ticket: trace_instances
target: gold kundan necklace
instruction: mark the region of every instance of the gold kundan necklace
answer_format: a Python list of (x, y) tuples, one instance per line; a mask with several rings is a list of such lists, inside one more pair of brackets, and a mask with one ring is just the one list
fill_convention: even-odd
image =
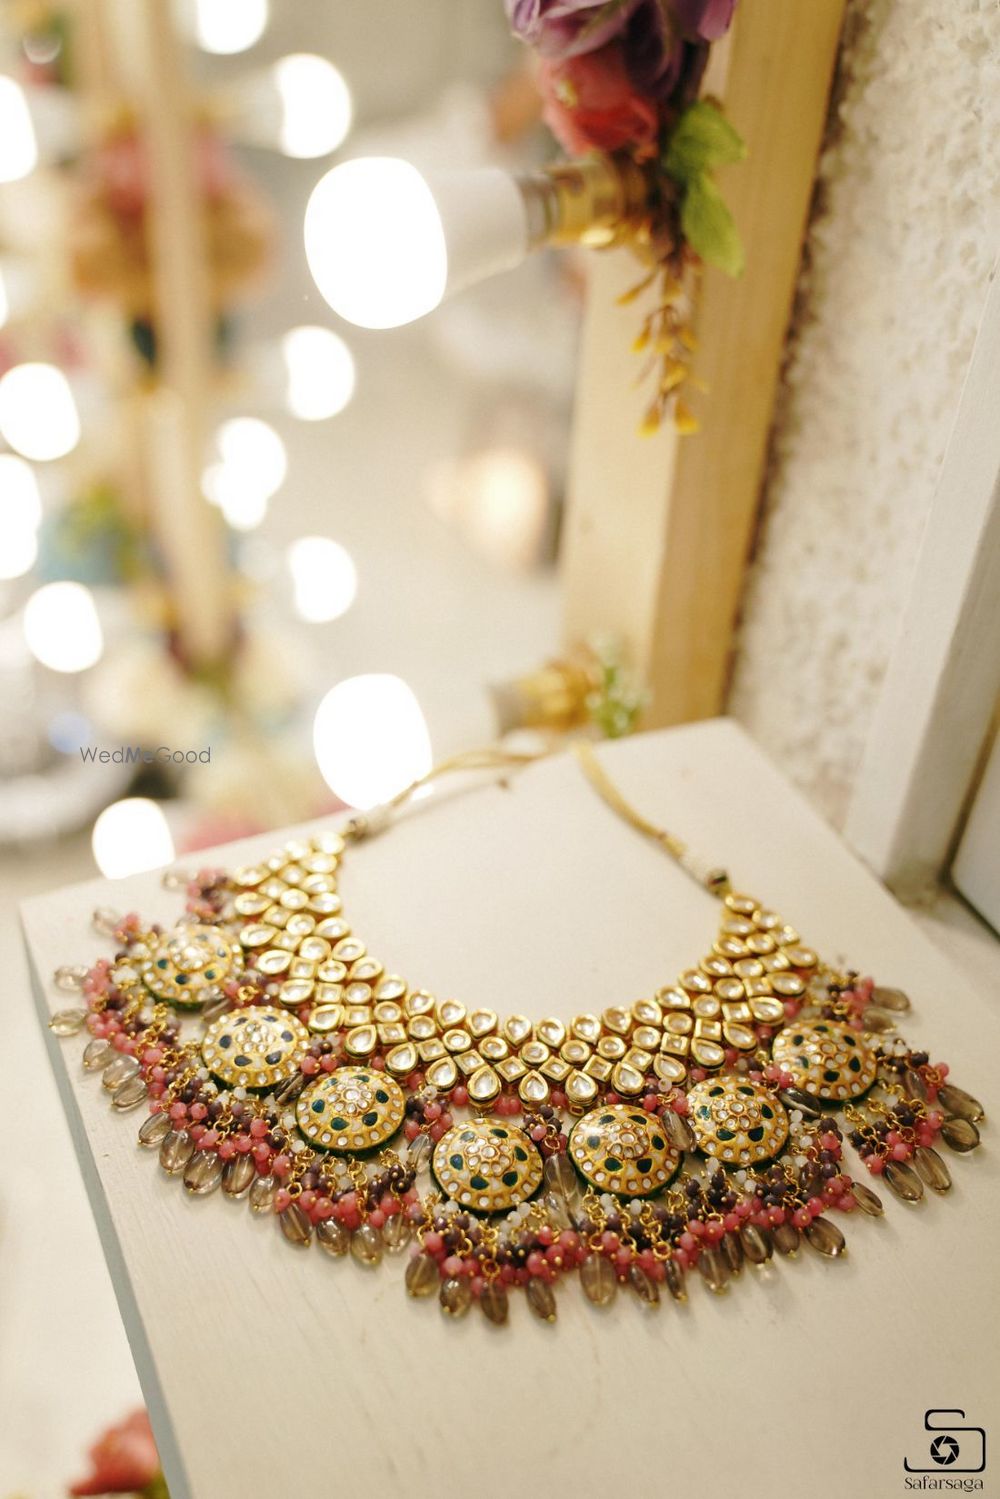
[[(442, 1000), (385, 970), (347, 923), (337, 891), (338, 868), (350, 845), (382, 829), (421, 781), (377, 811), (351, 816), (343, 830), (294, 841), (251, 867), (165, 877), (168, 888), (186, 888), (186, 912), (170, 931), (100, 909), (94, 924), (119, 944), (114, 958), (56, 971), (57, 987), (81, 992), (87, 1007), (53, 1014), (50, 1026), (61, 1037), (89, 1031), (82, 1066), (100, 1074), (115, 1111), (149, 1108), (137, 1138), (194, 1197), (221, 1192), (275, 1218), (289, 1244), (372, 1265), (410, 1248), (405, 1287), (414, 1298), (436, 1295), (445, 1313), (458, 1318), (476, 1304), (492, 1323), (507, 1322), (510, 1293), (522, 1289), (534, 1314), (555, 1320), (558, 1285), (575, 1273), (588, 1300), (605, 1305), (624, 1287), (655, 1307), (663, 1289), (682, 1301), (693, 1273), (718, 1294), (743, 1270), (807, 1246), (828, 1258), (846, 1251), (837, 1216), (884, 1212), (877, 1194), (847, 1173), (845, 1146), (907, 1203), (951, 1187), (938, 1142), (961, 1154), (979, 1145), (980, 1103), (947, 1080), (949, 1070), (893, 1033), (910, 1000), (900, 991), (829, 966), (757, 898), (734, 891), (723, 871), (700, 871), (678, 839), (648, 822), (625, 801), (586, 742), (574, 749), (589, 782), (618, 815), (655, 842), (721, 901), (722, 919), (710, 953), (655, 994), (596, 1013), (537, 1020)], [(434, 770), (509, 768), (536, 757), (489, 751), (457, 758)]]

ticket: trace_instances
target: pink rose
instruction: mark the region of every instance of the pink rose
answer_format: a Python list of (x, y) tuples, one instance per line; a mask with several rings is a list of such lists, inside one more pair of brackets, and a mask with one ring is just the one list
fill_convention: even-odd
[(120, 1424), (108, 1429), (89, 1451), (92, 1473), (69, 1490), (72, 1496), (84, 1496), (120, 1493), (134, 1494), (148, 1488), (159, 1475), (160, 1465), (147, 1414), (144, 1409), (135, 1412)]
[(559, 62), (543, 61), (539, 80), (544, 102), (544, 119), (565, 150), (573, 156), (591, 151), (613, 152), (628, 146), (645, 145), (655, 140), (659, 128), (656, 103), (635, 90), (619, 45), (611, 43), (599, 51), (568, 58)]
[(622, 33), (641, 0), (618, 0), (618, 4), (609, 4), (609, 0), (505, 0), (507, 15), (514, 34), (546, 58), (559, 60), (597, 50)]

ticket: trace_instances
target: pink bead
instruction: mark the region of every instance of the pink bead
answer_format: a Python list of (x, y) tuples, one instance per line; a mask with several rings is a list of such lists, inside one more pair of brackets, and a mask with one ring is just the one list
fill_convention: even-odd
[(906, 1160), (910, 1154), (910, 1146), (904, 1142), (900, 1142), (892, 1146), (891, 1154), (894, 1159), (900, 1161)]
[(189, 1113), (192, 1120), (201, 1121), (207, 1117), (208, 1110), (205, 1103), (195, 1102), (190, 1105)]
[(644, 1110), (650, 1113), (656, 1112), (659, 1108), (661, 1100), (659, 1095), (654, 1093), (647, 1093), (642, 1100), (642, 1106)]
[(170, 1105), (169, 1112), (171, 1118), (176, 1121), (182, 1121), (186, 1119), (187, 1113), (186, 1105), (181, 1102), (175, 1102)]
[(333, 1216), (334, 1210), (334, 1206), (332, 1200), (326, 1196), (319, 1196), (316, 1201), (314, 1212), (314, 1216), (317, 1221), (322, 1221), (328, 1219)]
[(451, 1098), (455, 1106), (463, 1107), (468, 1104), (468, 1093), (467, 1088), (463, 1085), (457, 1085), (452, 1091)]
[(620, 1240), (618, 1234), (605, 1229), (601, 1236), (601, 1243), (603, 1251), (608, 1254), (612, 1254), (619, 1248)]
[(441, 1253), (444, 1247), (444, 1240), (442, 1235), (435, 1231), (430, 1231), (424, 1237), (423, 1243), (425, 1251), (430, 1255), (435, 1256)]
[(290, 1156), (284, 1153), (281, 1153), (275, 1156), (272, 1165), (273, 1174), (283, 1179), (290, 1173), (292, 1163)]
[(614, 1256), (614, 1261), (619, 1268), (626, 1271), (632, 1263), (632, 1251), (628, 1248), (624, 1246), (618, 1250)]
[(327, 1073), (331, 1073), (336, 1070), (340, 1060), (333, 1054), (326, 1054), (320, 1060), (320, 1066), (321, 1070)]
[(368, 1218), (369, 1224), (374, 1228), (381, 1229), (384, 1225), (386, 1220), (385, 1215), (378, 1207), (369, 1213)]
[(300, 1065), (300, 1070), (304, 1075), (311, 1076), (316, 1074), (319, 1070), (319, 1062), (315, 1056), (308, 1054), (302, 1058)]
[(266, 1143), (261, 1143), (253, 1147), (253, 1157), (258, 1167), (264, 1166), (269, 1162), (271, 1154), (271, 1149)]
[(267, 1135), (268, 1131), (268, 1125), (265, 1119), (260, 1118), (256, 1118), (251, 1121), (249, 1128), (250, 1136), (258, 1140)]
[(689, 1253), (696, 1251), (698, 1244), (697, 1240), (689, 1231), (681, 1234), (679, 1241), (680, 1247)]
[(425, 1118), (430, 1121), (436, 1121), (441, 1117), (442, 1111), (441, 1105), (437, 1101), (432, 1101), (426, 1105), (424, 1110)]
[(275, 1209), (278, 1213), (284, 1211), (291, 1203), (292, 1199), (290, 1194), (286, 1188), (279, 1188), (275, 1196)]
[(716, 1243), (724, 1236), (725, 1230), (723, 1222), (713, 1220), (705, 1225), (705, 1237), (708, 1242), (712, 1243)]
[(882, 1157), (875, 1155), (865, 1158), (865, 1164), (872, 1175), (880, 1175), (883, 1173), (885, 1164)]
[(218, 1152), (220, 1158), (227, 1161), (233, 1158), (236, 1153), (236, 1148), (231, 1138), (227, 1138), (222, 1140), (219, 1145)]
[(792, 1216), (792, 1222), (795, 1227), (801, 1230), (808, 1226), (811, 1220), (811, 1215), (803, 1209), (797, 1209)]

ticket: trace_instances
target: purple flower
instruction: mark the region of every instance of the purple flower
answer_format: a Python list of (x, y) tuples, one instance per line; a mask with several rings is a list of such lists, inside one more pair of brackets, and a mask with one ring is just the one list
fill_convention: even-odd
[(670, 6), (681, 32), (687, 40), (712, 42), (722, 37), (730, 27), (737, 0), (670, 0)]
[(645, 4), (647, 0), (505, 0), (507, 14), (514, 34), (549, 60), (562, 60), (597, 50), (624, 32), (634, 12)]
[(684, 60), (685, 46), (679, 34), (667, 17), (662, 0), (641, 0), (629, 23), (622, 40), (628, 71), (636, 88), (650, 97), (662, 101), (670, 96), (678, 82)]

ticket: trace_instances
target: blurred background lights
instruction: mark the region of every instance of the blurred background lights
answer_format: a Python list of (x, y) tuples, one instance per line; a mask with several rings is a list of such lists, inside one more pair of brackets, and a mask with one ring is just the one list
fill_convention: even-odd
[(180, 11), (187, 31), (204, 51), (219, 55), (230, 55), (244, 51), (255, 45), (266, 29), (269, 18), (269, 0), (188, 0)]
[(37, 534), (34, 529), (3, 525), (0, 529), (0, 580), (8, 581), (23, 576), (31, 570), (37, 560), (38, 552)]
[(259, 526), (266, 517), (268, 506), (268, 495), (260, 487), (250, 483), (235, 469), (220, 462), (207, 467), (202, 477), (202, 490), (208, 500), (220, 508), (228, 525), (238, 531), (249, 531)]
[(290, 413), (301, 420), (314, 421), (327, 419), (341, 412), (351, 400), (355, 386), (355, 367), (353, 357), (344, 340), (331, 330), (318, 326), (301, 326), (290, 330), (282, 337), (281, 346), (287, 373), (286, 403)]
[(286, 155), (298, 158), (311, 158), (329, 154), (342, 144), (350, 129), (352, 118), (352, 101), (346, 82), (336, 67), (327, 59), (311, 54), (293, 54), (280, 59), (274, 66), (273, 72), (281, 103), (280, 148)]
[(441, 303), (448, 277), (448, 256), (442, 220), (430, 188), (420, 172), (408, 162), (384, 156), (343, 162), (320, 179), (308, 202), (304, 224), (305, 249), (310, 271), (322, 296), (338, 315), (359, 326), (376, 329), (399, 326), (423, 316)]
[(24, 608), (23, 624), (25, 639), (30, 651), (41, 664), (55, 671), (70, 673), (86, 670), (100, 659), (103, 649), (103, 634), (92, 594), (84, 585), (75, 582), (61, 581), (43, 585), (30, 596)]
[(349, 806), (365, 809), (382, 803), (429, 771), (433, 760), (428, 726), (414, 693), (404, 681), (391, 674), (367, 674), (345, 679), (330, 690), (320, 703), (314, 719), (313, 744), (320, 771), (333, 793)]
[(287, 472), (287, 456), (284, 443), (273, 427), (259, 418), (241, 417), (228, 420), (221, 424), (216, 435), (217, 445), (223, 464), (236, 477), (269, 498), (275, 494), (284, 482)]
[(128, 798), (111, 804), (97, 817), (92, 834), (92, 847), (95, 861), (105, 878), (122, 878), (170, 864), (175, 856), (173, 839), (162, 809), (156, 802), (145, 798)]
[(83, 713), (70, 709), (56, 712), (49, 723), (47, 737), (52, 747), (62, 754), (73, 755), (82, 747), (90, 743), (94, 732), (92, 723)]
[(343, 546), (328, 537), (309, 536), (297, 539), (288, 549), (288, 563), (292, 578), (296, 613), (303, 619), (312, 622), (332, 621), (345, 613), (354, 600), (357, 589), (357, 578), (354, 562)]
[(0, 74), (0, 183), (16, 181), (29, 175), (38, 163), (38, 152), (35, 134), (25, 95), (19, 85), (12, 78)]
[(3, 328), (7, 322), (10, 314), (10, 305), (6, 282), (2, 266), (0, 266), (0, 328)]
[(79, 418), (71, 389), (65, 375), (55, 366), (42, 363), (24, 363), (11, 368), (0, 379), (0, 433), (11, 447), (26, 458), (42, 461), (57, 459), (69, 453), (78, 443), (81, 431)]
[(501, 565), (516, 568), (528, 568), (537, 561), (548, 512), (548, 482), (543, 466), (528, 453), (512, 448), (497, 448), (484, 451), (468, 461), (463, 474), (464, 505), (463, 528), (471, 545)]
[(42, 511), (37, 480), (34, 472), (29, 464), (15, 455), (0, 453), (0, 540), (7, 536), (11, 529), (36, 529), (42, 520)]

